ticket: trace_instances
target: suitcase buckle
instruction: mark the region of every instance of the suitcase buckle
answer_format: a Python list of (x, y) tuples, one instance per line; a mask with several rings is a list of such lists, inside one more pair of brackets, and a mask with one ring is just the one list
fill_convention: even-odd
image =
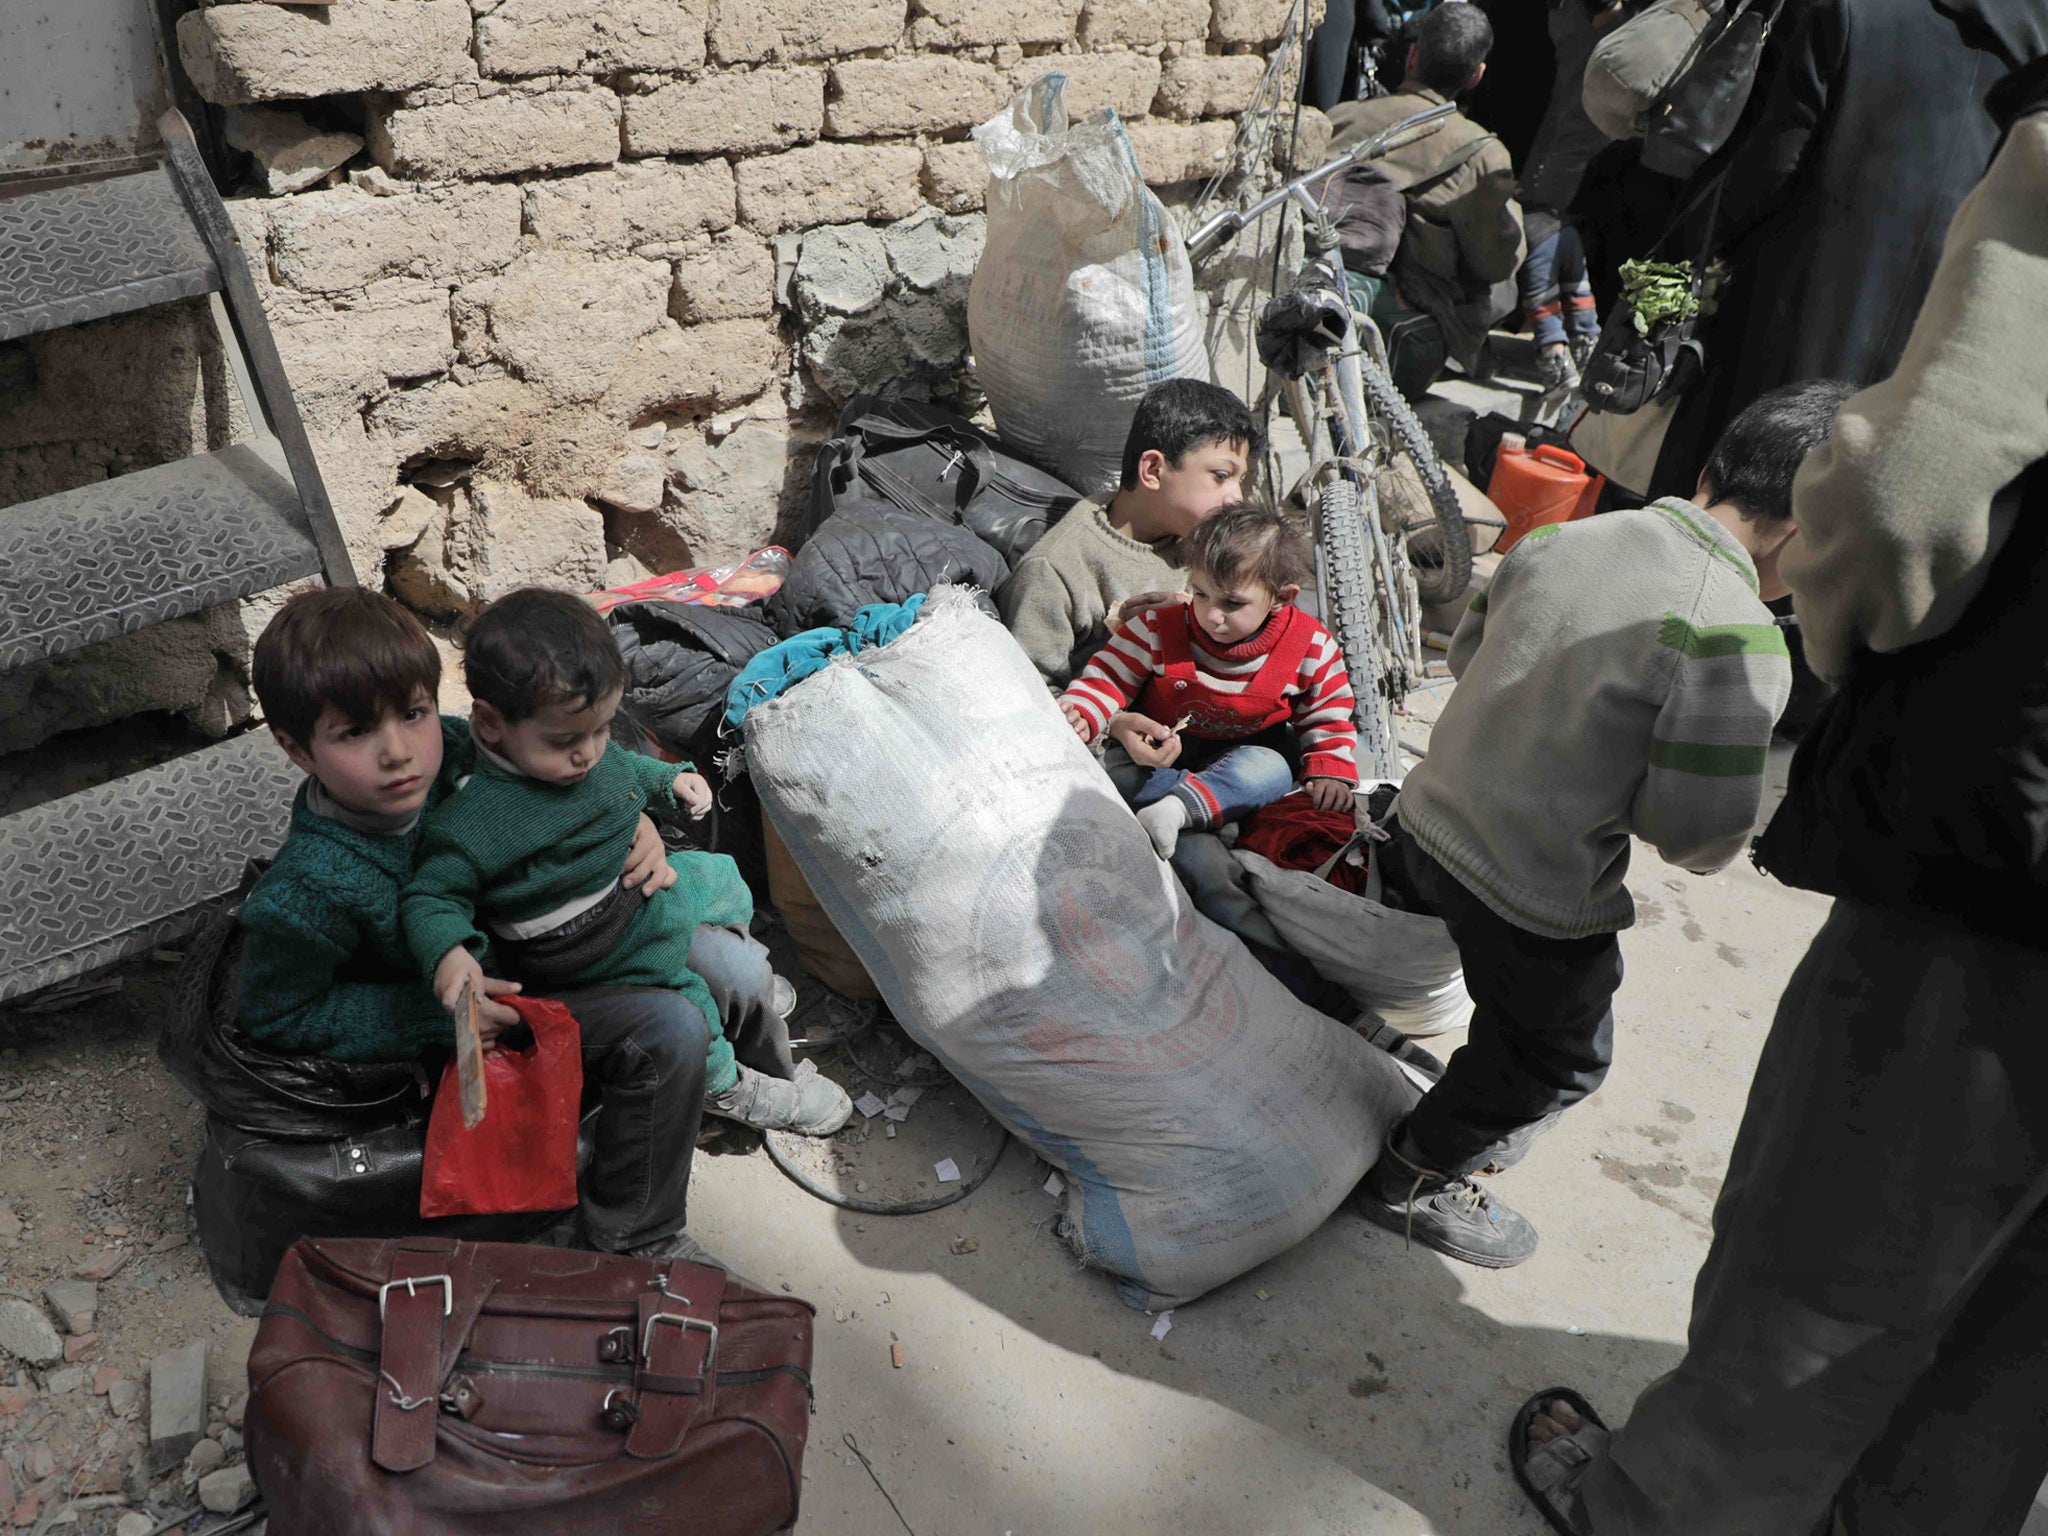
[(672, 1324), (685, 1334), (693, 1330), (704, 1332), (709, 1336), (701, 1374), (707, 1379), (712, 1377), (719, 1331), (716, 1324), (682, 1314), (658, 1312), (648, 1316), (641, 1339), (641, 1360), (651, 1361), (651, 1342), (655, 1327), (664, 1322)]
[(409, 1297), (415, 1295), (417, 1286), (439, 1286), (443, 1288), (444, 1319), (452, 1314), (452, 1279), (450, 1275), (444, 1273), (428, 1276), (409, 1277), (389, 1281), (380, 1286), (378, 1294), (380, 1320), (385, 1316), (390, 1292), (402, 1286)]
[(629, 1361), (633, 1358), (632, 1352), (633, 1344), (631, 1325), (623, 1325), (610, 1330), (600, 1339), (598, 1347), (598, 1358), (601, 1363), (615, 1363)]
[(629, 1430), (637, 1423), (640, 1413), (637, 1403), (619, 1389), (615, 1388), (608, 1392), (601, 1407), (601, 1421), (607, 1428), (621, 1432)]

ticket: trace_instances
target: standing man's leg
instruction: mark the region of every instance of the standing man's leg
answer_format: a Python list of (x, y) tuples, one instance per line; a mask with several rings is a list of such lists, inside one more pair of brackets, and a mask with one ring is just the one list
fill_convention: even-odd
[[(1955, 1334), (1980, 1281), (1985, 1306), (1997, 1307), (2022, 1234), (2041, 1207), (2048, 1156), (2048, 966), (2042, 955), (1840, 899), (1788, 986), (1764, 1049), (1714, 1219), (1715, 1238), (1696, 1285), (1686, 1357), (1639, 1398), (1632, 1414), (1576, 1482), (1586, 1527), (1602, 1536), (1726, 1536), (1810, 1530), (1877, 1441), (1913, 1396), (1948, 1346), (1966, 1355), (1986, 1347)], [(2017, 1347), (2038, 1349), (2040, 1330), (2031, 1327)], [(1962, 1417), (1997, 1411), (1997, 1396)]]
[(559, 995), (579, 1023), (586, 1085), (598, 1088), (600, 1104), (593, 1155), (579, 1182), (580, 1210), (586, 1241), (602, 1252), (632, 1252), (657, 1246), (679, 1234), (685, 1226), (689, 1174), (704, 1102), (704, 1072), (712, 1032), (700, 1009), (682, 994), (660, 989), (591, 988)]
[(1303, 91), (1303, 103), (1325, 111), (1350, 98), (1348, 74), (1353, 56), (1356, 0), (1328, 0), (1325, 17), (1310, 35)]

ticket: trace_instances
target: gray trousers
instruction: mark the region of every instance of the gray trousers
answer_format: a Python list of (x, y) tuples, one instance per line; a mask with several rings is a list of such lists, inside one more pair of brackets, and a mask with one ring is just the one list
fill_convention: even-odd
[(787, 1022), (775, 1011), (773, 993), (774, 976), (768, 951), (743, 928), (700, 925), (694, 935), (686, 963), (704, 980), (719, 1013), (722, 1029), (739, 1063), (765, 1075), (787, 1080), (795, 1075)]
[(1834, 1513), (1850, 1536), (2004, 1536), (2019, 1531), (2048, 1465), (2048, 1218), (2048, 956), (1840, 900), (1790, 981), (1763, 1052), (1714, 1217), (1714, 1240), (1697, 1280), (1686, 1357), (1644, 1394), (1582, 1486), (1597, 1536), (1808, 1536)]

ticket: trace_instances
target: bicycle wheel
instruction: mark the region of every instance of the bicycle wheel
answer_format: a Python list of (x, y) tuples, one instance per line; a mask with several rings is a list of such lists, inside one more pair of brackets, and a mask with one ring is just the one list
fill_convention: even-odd
[(1324, 599), (1324, 620), (1343, 656), (1355, 697), (1354, 716), (1358, 731), (1361, 774), (1374, 779), (1398, 778), (1394, 729), (1386, 687), (1372, 559), (1367, 545), (1359, 487), (1341, 476), (1326, 481), (1315, 499), (1317, 554)]
[(1392, 382), (1369, 358), (1361, 358), (1362, 383), (1376, 432), (1382, 433), (1385, 468), (1379, 479), (1383, 526), (1405, 543), (1423, 604), (1455, 602), (1468, 588), (1472, 569), (1471, 538), (1457, 496), (1426, 432)]

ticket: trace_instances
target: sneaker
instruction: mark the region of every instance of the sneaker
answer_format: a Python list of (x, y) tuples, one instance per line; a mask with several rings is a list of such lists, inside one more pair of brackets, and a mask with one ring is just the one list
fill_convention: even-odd
[(1405, 1121), (1390, 1134), (1380, 1160), (1355, 1190), (1351, 1204), (1363, 1218), (1458, 1260), (1485, 1268), (1510, 1268), (1527, 1260), (1537, 1250), (1537, 1232), (1528, 1220), (1493, 1198), (1469, 1176), (1448, 1176), (1424, 1167), (1397, 1148), (1405, 1129)]
[(772, 997), (772, 1007), (777, 1016), (787, 1023), (798, 1005), (798, 994), (794, 984), (778, 974), (773, 976)]
[(1579, 370), (1570, 351), (1564, 345), (1553, 345), (1540, 349), (1537, 360), (1538, 377), (1546, 393), (1560, 392), (1578, 387), (1581, 381)]
[(812, 1074), (792, 1080), (773, 1078), (741, 1064), (735, 1082), (723, 1092), (706, 1098), (706, 1108), (711, 1114), (745, 1124), (757, 1130), (783, 1130), (811, 1136), (829, 1136), (844, 1126), (852, 1115), (852, 1103), (847, 1093), (828, 1077)]

